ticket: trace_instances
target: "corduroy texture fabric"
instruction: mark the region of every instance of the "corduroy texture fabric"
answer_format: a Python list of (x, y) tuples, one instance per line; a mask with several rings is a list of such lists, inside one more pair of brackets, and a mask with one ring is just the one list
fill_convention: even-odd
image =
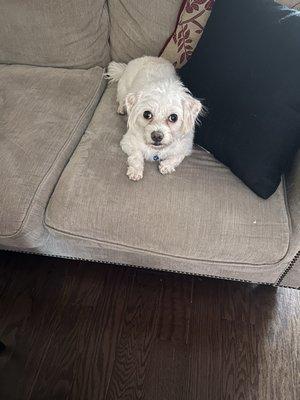
[(98, 65), (105, 67), (109, 61), (109, 47), (108, 43), (109, 27), (109, 19), (106, 0), (0, 0), (0, 63), (17, 64), (23, 64), (60, 67), (86, 68)]
[(181, 6), (182, 0), (150, 0), (108, 0), (110, 20), (110, 36), (111, 56), (113, 60), (118, 61), (127, 62), (132, 59), (146, 55), (158, 56), (166, 41), (175, 29), (178, 13)]
[(300, 287), (300, 219), (300, 151), (299, 151), (296, 158), (294, 165), (290, 173), (287, 177), (287, 191), (289, 208), (290, 212), (292, 233), (288, 255), (289, 262), (291, 262), (295, 257), (298, 253), (298, 257), (290, 270), (286, 275), (280, 284), (287, 286), (296, 287), (296, 288)]
[(296, 261), (295, 259), (295, 262), (292, 267), (283, 278), (279, 283), (279, 286), (286, 286), (291, 288), (300, 289), (300, 257), (299, 255)]
[[(203, 273), (202, 264), (207, 263), (215, 263), (218, 270), (218, 263), (238, 265), (236, 272), (243, 270), (250, 274), (258, 270), (262, 273), (271, 274), (267, 265), (274, 264), (273, 272), (279, 274), (276, 265), (286, 254), (289, 244), (289, 224), (285, 204), (284, 192), (282, 186), (267, 203), (252, 193), (227, 169), (203, 151), (195, 151), (192, 156), (186, 159), (173, 175), (165, 176), (159, 175), (156, 163), (147, 163), (143, 180), (137, 183), (130, 181), (126, 176), (126, 157), (120, 149), (119, 142), (126, 129), (126, 119), (115, 114), (115, 87), (108, 87), (84, 136), (63, 173), (49, 202), (45, 220), (48, 227), (67, 238), (77, 238), (79, 247), (84, 245), (83, 258), (90, 252), (91, 248), (98, 250), (98, 259), (104, 259), (103, 249), (119, 247), (124, 256), (123, 263), (132, 263), (132, 258), (138, 258), (140, 266), (149, 266), (148, 261), (153, 255), (152, 266), (160, 264), (168, 257), (178, 261), (183, 269), (190, 268), (190, 260), (193, 266), (189, 272)], [(63, 237), (60, 243), (64, 249)]]
[(279, 283), (279, 286), (283, 286), (298, 289), (300, 289), (300, 257), (299, 254), (297, 260), (293, 263), (292, 268), (291, 267), (283, 278)]
[(43, 234), (43, 216), (48, 199), (62, 171), (91, 118), (93, 112), (105, 86), (102, 68), (98, 67), (88, 70), (73, 70), (39, 67), (17, 66), (2, 66), (0, 68), (0, 223), (0, 243), (4, 245), (11, 245), (21, 249), (25, 247), (36, 247)]

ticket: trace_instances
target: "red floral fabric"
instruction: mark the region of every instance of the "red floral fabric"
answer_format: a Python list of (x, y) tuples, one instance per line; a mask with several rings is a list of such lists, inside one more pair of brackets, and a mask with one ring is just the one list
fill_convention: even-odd
[(210, 15), (214, 2), (214, 0), (184, 0), (180, 10), (176, 27), (173, 35), (169, 38), (160, 55), (172, 62), (176, 68), (181, 68), (191, 56), (202, 34), (207, 21)]
[(278, 0), (276, 1), (280, 3), (281, 4), (286, 5), (287, 7), (300, 10), (300, 1), (298, 0)]

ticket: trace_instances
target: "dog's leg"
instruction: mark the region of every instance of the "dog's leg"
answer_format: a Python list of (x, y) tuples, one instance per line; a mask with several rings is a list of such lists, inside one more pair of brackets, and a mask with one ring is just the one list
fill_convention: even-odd
[(136, 152), (128, 156), (127, 160), (128, 164), (127, 174), (128, 178), (132, 180), (137, 181), (143, 178), (144, 164), (144, 159), (142, 153), (138, 152)]
[(120, 143), (122, 150), (128, 155), (127, 161), (128, 165), (127, 174), (128, 178), (135, 181), (141, 180), (143, 176), (144, 166), (144, 160), (143, 153), (139, 149), (135, 141), (135, 137), (131, 133), (129, 129), (123, 137)]
[(164, 175), (167, 174), (174, 172), (176, 167), (182, 162), (185, 157), (185, 155), (176, 155), (166, 158), (165, 160), (161, 161), (159, 165), (159, 169), (160, 173)]
[(121, 115), (125, 115), (126, 114), (126, 110), (125, 99), (128, 92), (128, 88), (127, 88), (125, 83), (122, 78), (121, 78), (119, 82), (118, 81), (117, 94), (117, 100), (118, 106), (117, 113)]

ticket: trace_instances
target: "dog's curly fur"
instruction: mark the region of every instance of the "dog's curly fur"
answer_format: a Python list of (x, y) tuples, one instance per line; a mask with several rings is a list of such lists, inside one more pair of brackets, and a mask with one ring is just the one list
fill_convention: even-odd
[(143, 177), (144, 165), (144, 160), (159, 160), (159, 169), (162, 174), (172, 173), (186, 156), (190, 155), (192, 149), (195, 123), (198, 115), (203, 109), (201, 102), (191, 96), (190, 92), (185, 88), (177, 75), (174, 67), (170, 62), (160, 57), (143, 56), (126, 64), (113, 62), (109, 64), (106, 76), (111, 82), (118, 82), (117, 97), (119, 115), (128, 113), (128, 129), (121, 141), (122, 150), (128, 155), (128, 167), (127, 174), (129, 179), (137, 181)]

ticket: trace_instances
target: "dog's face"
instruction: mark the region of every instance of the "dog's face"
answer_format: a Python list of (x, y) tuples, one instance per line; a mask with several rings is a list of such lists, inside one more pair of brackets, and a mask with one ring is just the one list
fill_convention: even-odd
[(187, 93), (182, 91), (178, 93), (167, 94), (158, 90), (147, 93), (143, 92), (129, 94), (126, 98), (126, 105), (128, 116), (128, 126), (134, 130), (141, 140), (148, 145), (154, 148), (162, 148), (167, 146), (189, 132), (193, 131), (196, 119), (202, 108), (201, 102), (195, 99)]

